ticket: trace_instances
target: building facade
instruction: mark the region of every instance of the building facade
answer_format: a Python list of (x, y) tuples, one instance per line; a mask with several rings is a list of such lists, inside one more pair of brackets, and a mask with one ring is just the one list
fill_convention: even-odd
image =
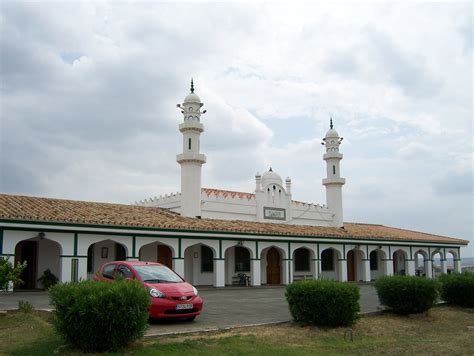
[(455, 271), (460, 271), (460, 248), (467, 245), (468, 241), (379, 225), (344, 223), (342, 191), (345, 179), (341, 177), (340, 163), (343, 157), (339, 150), (342, 139), (334, 129), (332, 121), (323, 141), (326, 151), (323, 157), (328, 171), (322, 183), (326, 190), (326, 205), (299, 202), (292, 199), (290, 177), (284, 180), (271, 169), (255, 176), (255, 190), (250, 193), (237, 192), (201, 187), (201, 166), (206, 163), (206, 156), (200, 152), (200, 136), (205, 131), (201, 119), (203, 105), (192, 84), (190, 93), (179, 106), (183, 115), (183, 122), (178, 126), (183, 138), (182, 152), (175, 157), (181, 168), (181, 192), (128, 205), (86, 202), (0, 194), (0, 256), (17, 262), (28, 261), (21, 288), (41, 288), (38, 279), (47, 268), (64, 282), (91, 278), (103, 263), (115, 260), (134, 260), (157, 261), (167, 265), (193, 284), (220, 287), (242, 283), (257, 286), (264, 284), (288, 284), (295, 280), (325, 278), (343, 281), (372, 281), (383, 275), (401, 274), (433, 276), (434, 261), (440, 260), (436, 270), (446, 274), (448, 256), (453, 258)]

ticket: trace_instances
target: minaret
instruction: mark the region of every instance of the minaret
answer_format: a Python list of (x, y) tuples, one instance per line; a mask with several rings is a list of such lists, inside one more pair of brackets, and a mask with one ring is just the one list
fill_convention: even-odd
[(345, 183), (345, 179), (340, 177), (340, 160), (344, 157), (339, 151), (339, 147), (343, 139), (333, 128), (332, 117), (330, 120), (330, 130), (327, 132), (322, 144), (326, 146), (326, 152), (323, 156), (323, 158), (326, 162), (327, 166), (327, 177), (321, 181), (326, 188), (327, 205), (329, 210), (333, 212), (334, 216), (334, 225), (337, 227), (343, 227), (343, 214), (342, 191), (342, 187)]
[(183, 144), (182, 153), (177, 155), (176, 160), (181, 166), (181, 215), (189, 217), (201, 217), (201, 167), (206, 161), (206, 155), (199, 153), (200, 147), (200, 134), (204, 131), (204, 127), (200, 122), (200, 116), (206, 112), (206, 110), (201, 112), (201, 108), (203, 104), (200, 99), (194, 92), (194, 85), (192, 79), (191, 84), (190, 94), (187, 95), (182, 104), (177, 105), (184, 117), (184, 122), (179, 125), (179, 129), (183, 136)]

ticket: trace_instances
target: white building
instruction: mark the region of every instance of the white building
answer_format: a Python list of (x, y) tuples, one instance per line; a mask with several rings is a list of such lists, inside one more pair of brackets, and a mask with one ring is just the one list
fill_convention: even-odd
[[(284, 180), (271, 169), (261, 175), (256, 173), (254, 192), (244, 193), (201, 187), (201, 168), (207, 157), (200, 152), (200, 139), (204, 129), (201, 119), (203, 105), (192, 85), (190, 93), (179, 106), (184, 118), (178, 129), (183, 135), (182, 152), (175, 158), (181, 166), (181, 193), (145, 200), (133, 205), (95, 203), (0, 194), (0, 256), (29, 263), (24, 275), (25, 284), (22, 288), (39, 288), (37, 278), (48, 268), (63, 281), (90, 278), (104, 262), (123, 259), (157, 261), (168, 265), (192, 284), (221, 287), (247, 281), (252, 286), (267, 284), (286, 284), (298, 279), (323, 277), (345, 281), (371, 281), (382, 275), (401, 273), (413, 275), (419, 271), (429, 277), (433, 275), (433, 261), (436, 255), (441, 258), (441, 272), (447, 272), (447, 255), (453, 256), (456, 271), (460, 271), (460, 246), (466, 246), (469, 241), (376, 225), (343, 223), (342, 188), (346, 180), (340, 176), (340, 164), (343, 156), (339, 151), (342, 139), (334, 129), (331, 119), (330, 128), (323, 140), (326, 150), (322, 158), (326, 161), (327, 174), (322, 183), (326, 190), (326, 205), (303, 203), (292, 199), (290, 178)], [(423, 266), (417, 266), (419, 255), (423, 256)]]

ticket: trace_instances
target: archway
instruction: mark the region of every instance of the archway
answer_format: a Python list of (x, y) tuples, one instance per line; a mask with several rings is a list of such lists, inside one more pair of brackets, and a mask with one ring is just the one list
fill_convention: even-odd
[(112, 261), (121, 261), (126, 260), (127, 254), (127, 250), (125, 246), (112, 240), (108, 239), (91, 244), (88, 248), (87, 257), (87, 269), (88, 277), (91, 278), (99, 269), (104, 263)]
[(333, 248), (326, 248), (321, 253), (321, 274), (323, 278), (328, 279), (336, 280), (340, 280), (339, 265), (338, 261), (339, 261), (341, 255), (340, 255), (339, 251)]
[(386, 255), (384, 251), (380, 249), (376, 249), (376, 250), (371, 251), (369, 255), (370, 263), (370, 276), (371, 280), (374, 280), (387, 274), (386, 267), (386, 263), (384, 263), (385, 258), (386, 260)]
[(458, 251), (449, 249), (451, 250), (446, 251), (447, 273), (461, 273), (461, 269), (460, 258)]
[(236, 246), (232, 246), (226, 249), (224, 254), (225, 262), (225, 285), (247, 285), (251, 283), (252, 269), (253, 267), (251, 263), (251, 250), (246, 247), (237, 245)]
[(167, 245), (163, 244), (159, 242), (155, 242), (142, 246), (139, 251), (139, 261), (157, 262), (167, 266), (172, 270), (173, 264), (172, 265), (173, 258), (173, 252), (171, 248)]
[(215, 284), (215, 265), (214, 261), (215, 251), (210, 247), (204, 244), (199, 243), (186, 248), (184, 252), (184, 276), (185, 280), (194, 285), (198, 286), (206, 285), (210, 286)]
[(276, 247), (270, 247), (266, 254), (266, 284), (281, 284), (281, 274), (282, 270), (281, 261), (281, 257), (280, 253)]
[(445, 274), (447, 273), (446, 268), (446, 261), (444, 255), (441, 250), (435, 250), (431, 255), (432, 265), (433, 277), (437, 277), (441, 275), (441, 274)]
[(402, 250), (398, 250), (393, 253), (393, 271), (394, 275), (406, 275), (408, 270), (407, 261), (406, 263), (407, 256), (406, 252)]
[(314, 272), (314, 266), (311, 262), (314, 257), (314, 253), (309, 249), (305, 247), (297, 248), (293, 253), (293, 280), (310, 279), (314, 278), (315, 273)]
[(31, 239), (19, 241), (15, 248), (15, 264), (26, 261), (27, 265), (22, 274), (21, 278), (24, 283), (14, 287), (17, 289), (32, 289), (41, 288), (42, 286), (38, 280), (48, 268), (60, 281), (61, 277), (61, 263), (60, 258), (62, 250), (60, 244), (54, 241), (47, 239), (42, 232), (38, 236)]
[(415, 267), (415, 275), (418, 276), (425, 276), (430, 277), (431, 275), (431, 271), (427, 270), (432, 267), (430, 266), (429, 265), (429, 257), (427, 252), (423, 250), (418, 250), (414, 253)]

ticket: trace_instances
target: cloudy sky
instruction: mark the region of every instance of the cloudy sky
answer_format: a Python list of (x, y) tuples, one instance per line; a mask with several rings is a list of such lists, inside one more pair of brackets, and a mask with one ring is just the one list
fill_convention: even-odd
[[(469, 2), (363, 3), (323, 5), (315, 2), (267, 3), (211, 3), (91, 2), (1, 1), (1, 191), (5, 193), (125, 203), (180, 190), (180, 169), (174, 158), (181, 148), (181, 136), (177, 127), (183, 117), (175, 106), (188, 93), (191, 76), (208, 112), (202, 119), (206, 129), (201, 138), (201, 148), (209, 160), (203, 168), (203, 186), (253, 192), (255, 172), (272, 168), (283, 176), (293, 179), (293, 199), (325, 204), (325, 193), (321, 181), (325, 173), (321, 140), (328, 128), (329, 116), (333, 117), (336, 129), (344, 138), (341, 171), (347, 182), (344, 188), (344, 221), (377, 223), (473, 240), (472, 39), (473, 6)], [(474, 257), (474, 242), (462, 254)]]

